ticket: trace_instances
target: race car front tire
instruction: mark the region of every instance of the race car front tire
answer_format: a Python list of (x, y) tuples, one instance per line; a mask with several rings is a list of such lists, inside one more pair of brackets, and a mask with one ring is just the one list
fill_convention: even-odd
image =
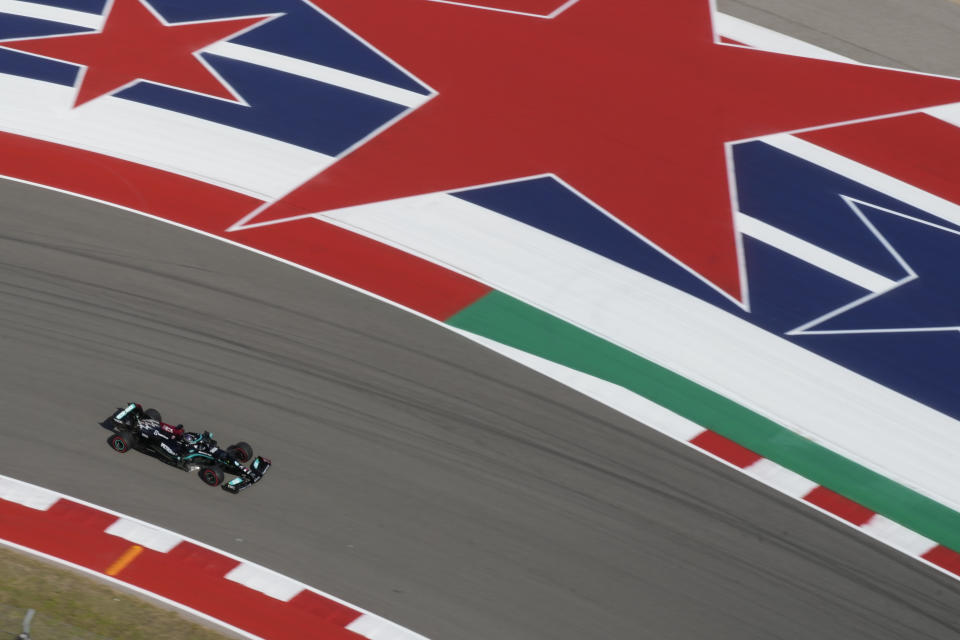
[(117, 453), (125, 453), (132, 448), (133, 442), (132, 436), (128, 434), (118, 433), (111, 436), (109, 440), (110, 445)]
[(224, 479), (224, 473), (219, 467), (206, 467), (201, 469), (198, 474), (203, 482), (210, 486), (214, 487), (220, 485)]
[(251, 460), (253, 452), (251, 445), (242, 441), (228, 447), (227, 446), (227, 451), (232, 458), (238, 462), (245, 463)]

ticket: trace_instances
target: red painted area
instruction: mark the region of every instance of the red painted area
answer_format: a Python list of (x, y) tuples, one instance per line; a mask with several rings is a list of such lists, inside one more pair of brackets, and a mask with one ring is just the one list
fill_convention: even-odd
[(347, 624), (361, 614), (332, 601), (326, 609), (298, 606), (276, 599), (224, 578), (226, 574), (239, 564), (235, 560), (189, 542), (183, 542), (166, 554), (146, 550), (117, 577), (124, 581), (193, 608), (264, 638), (280, 640), (301, 640), (306, 637), (324, 640), (356, 640), (361, 636), (345, 630), (343, 619)]
[(924, 559), (960, 577), (960, 554), (942, 545), (938, 545), (921, 556)]
[(861, 163), (955, 203), (960, 203), (960, 128), (925, 114), (913, 114), (853, 125), (810, 132), (798, 135), (803, 139)]
[(27, 181), (94, 198), (184, 224), (204, 231), (219, 232), (231, 225), (246, 213), (260, 204), (258, 200), (197, 181), (108, 156), (6, 133), (0, 133), (0, 175)]
[(713, 431), (707, 430), (692, 439), (690, 443), (740, 468), (744, 468), (756, 462), (762, 458), (760, 455)]
[(734, 232), (725, 142), (890, 113), (960, 100), (960, 81), (715, 44), (709, 1), (629, 2), (581, 1), (551, 20), (530, 19), (419, 0), (313, 0), (320, 7), (438, 92), (434, 97), (256, 216), (260, 222), (421, 194), (448, 191), (549, 173), (556, 175), (580, 193), (733, 296), (740, 298), (739, 264)]
[(0, 499), (0, 537), (7, 540), (97, 571), (103, 571), (130, 547), (130, 542), (103, 532), (118, 518), (110, 514), (66, 500), (60, 500), (47, 511), (41, 511)]
[(337, 626), (347, 626), (360, 616), (359, 612), (347, 606), (311, 591), (305, 590), (290, 600), (290, 605), (316, 618)]
[(824, 487), (817, 487), (805, 496), (804, 500), (825, 510), (857, 526), (865, 524), (876, 513), (847, 498)]
[(84, 195), (141, 211), (237, 242), (329, 275), (442, 321), (485, 295), (491, 289), (475, 281), (385, 245), (322, 222), (310, 219), (229, 233), (224, 230), (262, 203), (255, 199), (184, 177), (114, 158), (9, 134), (0, 133), (0, 174)]

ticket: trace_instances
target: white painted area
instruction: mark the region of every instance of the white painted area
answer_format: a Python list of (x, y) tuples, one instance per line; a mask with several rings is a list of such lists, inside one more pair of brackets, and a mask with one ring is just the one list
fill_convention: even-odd
[(891, 546), (909, 555), (920, 556), (937, 546), (935, 542), (877, 513), (866, 523), (860, 527), (862, 531), (882, 542)]
[(805, 496), (818, 486), (816, 483), (770, 460), (763, 458), (743, 469), (745, 473), (781, 492), (792, 497), (799, 499)]
[(960, 424), (951, 418), (669, 286), (537, 229), (452, 197), (429, 196), (322, 214), (322, 219), (464, 273), (671, 370), (746, 407), (827, 448), (950, 507), (960, 510), (960, 483), (956, 482), (955, 451), (960, 450)]
[(306, 585), (259, 565), (242, 562), (225, 575), (226, 579), (233, 581), (277, 599), (286, 602), (290, 600), (305, 589)]
[(615, 384), (500, 343), (470, 332), (454, 329), (458, 333), (481, 345), (553, 379), (602, 403), (672, 438), (686, 442), (705, 432), (705, 428), (654, 403), (644, 397)]
[(0, 476), (0, 499), (19, 504), (37, 510), (46, 511), (61, 499), (61, 495), (55, 492), (11, 478)]
[(205, 52), (285, 72), (336, 86), (393, 103), (409, 107), (416, 107), (428, 100), (430, 96), (422, 94), (377, 81), (358, 75), (291, 57), (229, 42), (219, 42), (203, 50)]
[(764, 143), (820, 166), (924, 211), (956, 224), (960, 225), (960, 205), (954, 203), (862, 164), (794, 136), (786, 134), (779, 134), (760, 138)]
[(949, 124), (960, 127), (960, 103), (953, 104), (935, 107), (925, 110), (925, 113), (941, 120)]
[(183, 541), (183, 537), (167, 530), (136, 520), (124, 517), (120, 517), (105, 530), (106, 533), (123, 538), (141, 546), (163, 553), (167, 553)]
[(884, 291), (896, 286), (898, 282), (871, 271), (839, 256), (755, 218), (742, 213), (737, 213), (737, 227), (740, 232), (765, 243), (836, 276), (842, 278), (871, 292)]
[(424, 636), (413, 632), (378, 616), (367, 614), (363, 614), (345, 628), (370, 640), (427, 640)]
[(785, 54), (843, 62), (854, 63), (854, 60), (828, 50), (785, 35), (720, 12), (714, 12), (714, 22), (716, 31), (721, 35), (745, 45), (762, 50)]
[(101, 15), (89, 13), (17, 0), (0, 0), (0, 12), (7, 13), (24, 17), (44, 20), (93, 29), (98, 29), (104, 20)]
[(0, 130), (112, 156), (182, 175), (265, 200), (278, 198), (330, 164), (331, 157), (290, 144), (179, 113), (112, 97), (102, 97), (75, 109), (71, 108), (75, 92), (73, 88), (0, 73)]

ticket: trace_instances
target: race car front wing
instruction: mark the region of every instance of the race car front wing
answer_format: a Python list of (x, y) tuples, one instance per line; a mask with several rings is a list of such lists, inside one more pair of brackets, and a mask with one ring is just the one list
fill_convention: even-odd
[(236, 494), (261, 480), (266, 472), (272, 464), (270, 460), (257, 455), (243, 475), (239, 475), (223, 485), (222, 488), (226, 491)]

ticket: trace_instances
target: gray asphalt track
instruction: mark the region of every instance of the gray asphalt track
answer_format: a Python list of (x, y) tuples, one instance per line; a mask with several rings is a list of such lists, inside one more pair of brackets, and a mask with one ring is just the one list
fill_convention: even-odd
[(960, 77), (960, 5), (959, 0), (717, 0), (718, 10), (820, 46), (863, 63)]
[[(47, 486), (183, 533), (293, 576), (439, 640), (699, 639), (954, 638), (960, 636), (960, 584), (589, 400), (433, 325), (357, 293), (246, 251), (128, 213), (21, 184), (0, 180), (0, 446), (4, 474)], [(119, 456), (109, 449), (99, 421), (128, 399), (156, 406), (172, 421), (213, 430), (222, 440), (245, 439), (276, 462), (268, 480), (238, 498), (204, 487), (198, 479), (135, 453)]]

